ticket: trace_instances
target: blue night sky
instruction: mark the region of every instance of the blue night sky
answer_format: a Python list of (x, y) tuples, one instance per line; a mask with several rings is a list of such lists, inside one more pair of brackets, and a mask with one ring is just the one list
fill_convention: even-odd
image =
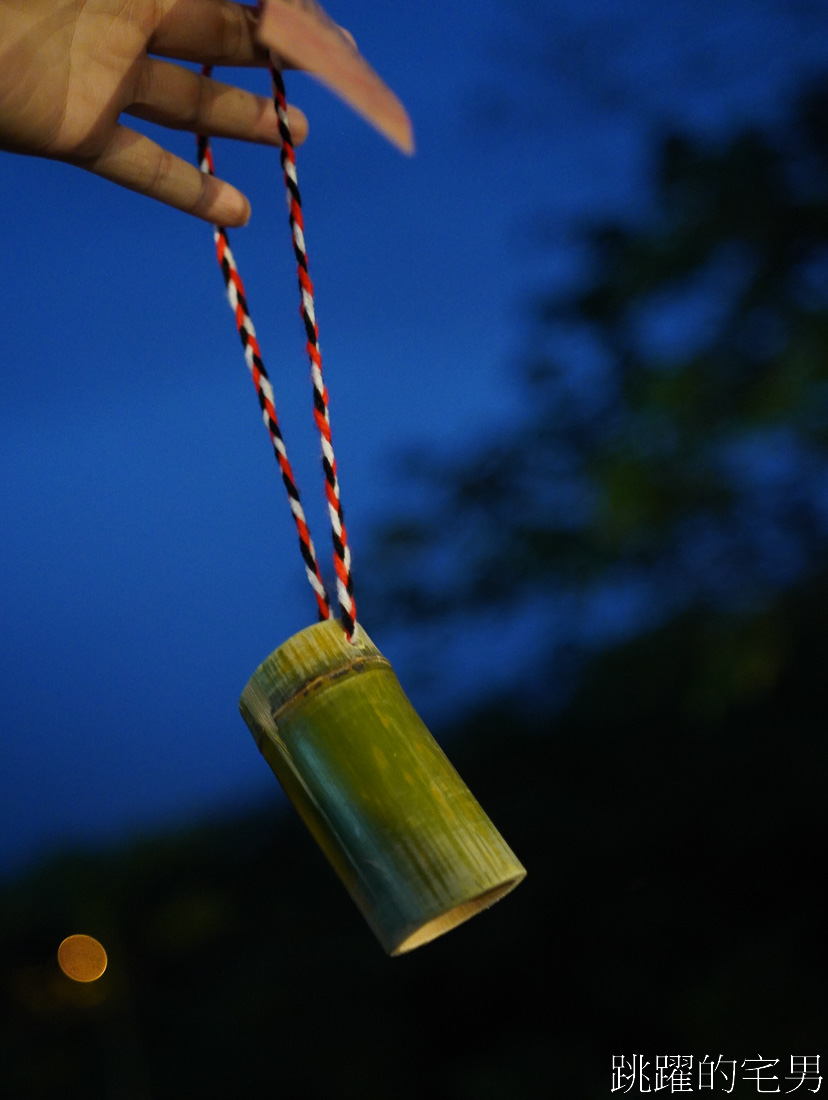
[[(0, 613), (5, 644), (0, 672), (0, 873), (61, 844), (111, 838), (197, 819), (254, 800), (281, 796), (237, 712), (238, 694), (271, 649), (316, 618), (284, 495), (224, 294), (208, 226), (66, 166), (3, 155), (0, 176), (7, 260), (2, 333), (5, 390), (0, 415)], [(377, 523), (406, 505), (394, 457), (413, 442), (449, 451), (519, 412), (508, 369), (525, 347), (528, 296), (578, 276), (580, 258), (569, 235), (577, 218), (646, 214), (653, 139), (669, 124), (712, 135), (782, 114), (802, 80), (828, 64), (828, 14), (821, 3), (768, 0), (531, 0), (510, 6), (479, 0), (430, 7), (408, 0), (380, 9), (364, 0), (328, 8), (410, 109), (419, 149), (412, 161), (398, 154), (308, 77), (288, 73), (288, 97), (307, 111), (312, 131), (297, 160), (334, 436), (359, 598), (360, 560)], [(231, 236), (319, 554), (328, 565), (330, 547), (278, 155), (273, 150), (215, 142), (217, 169), (252, 198), (252, 223)], [(446, 680), (474, 691), (474, 667), (486, 669), (488, 635), (463, 638), (463, 666), (446, 661)], [(406, 682), (407, 645), (364, 623)], [(450, 684), (413, 700), (427, 719)], [(259, 92), (268, 87), (263, 71), (232, 76)], [(165, 142), (192, 158), (192, 136), (174, 133)]]

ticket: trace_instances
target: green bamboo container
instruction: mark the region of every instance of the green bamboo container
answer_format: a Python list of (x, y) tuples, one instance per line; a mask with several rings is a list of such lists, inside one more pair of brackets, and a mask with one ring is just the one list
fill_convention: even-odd
[(390, 665), (360, 626), (349, 643), (338, 621), (329, 620), (307, 628), (284, 643), (257, 669), (241, 695), (240, 710), (264, 757), (388, 954), (399, 955), (430, 941), (499, 900), (523, 879), (526, 873), (413, 709)]

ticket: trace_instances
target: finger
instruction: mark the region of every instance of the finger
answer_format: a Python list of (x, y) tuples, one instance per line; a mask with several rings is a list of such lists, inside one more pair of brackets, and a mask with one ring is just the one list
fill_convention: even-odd
[(162, 14), (148, 44), (148, 51), (162, 56), (205, 63), (241, 66), (267, 66), (268, 54), (255, 39), (258, 16), (256, 8), (225, 0), (159, 0), (158, 7)]
[[(126, 110), (129, 114), (176, 129), (273, 145), (280, 144), (278, 119), (272, 99), (251, 94), (239, 88), (216, 81), (174, 64), (149, 58), (143, 64), (134, 99)], [(307, 119), (301, 111), (291, 107), (288, 112), (291, 131), (297, 144), (306, 139), (308, 128)]]
[(243, 194), (226, 182), (201, 172), (191, 164), (175, 156), (146, 137), (122, 126), (118, 126), (111, 141), (102, 153), (92, 159), (77, 162), (83, 167), (118, 184), (212, 223), (228, 227), (238, 227), (246, 224), (250, 214), (250, 204)]

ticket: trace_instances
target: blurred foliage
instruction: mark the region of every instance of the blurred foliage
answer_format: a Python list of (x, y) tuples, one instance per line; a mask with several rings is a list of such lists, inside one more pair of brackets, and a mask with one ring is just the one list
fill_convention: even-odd
[(379, 542), (375, 609), (395, 608), (402, 619), (429, 619), (499, 606), (507, 614), (527, 593), (588, 594), (611, 582), (639, 585), (649, 613), (660, 617), (709, 602), (736, 610), (758, 607), (821, 562), (828, 531), (828, 147), (828, 88), (813, 91), (781, 132), (745, 132), (716, 147), (704, 147), (672, 135), (661, 145), (653, 216), (646, 226), (601, 225), (583, 230), (590, 271), (585, 285), (573, 293), (538, 300), (523, 368), (527, 412), (520, 423), (494, 424), (483, 440), (465, 442), (461, 455), (415, 455), (409, 462), (425, 506), (388, 526)]
[[(460, 461), (425, 462), (422, 475), (441, 508), (396, 524), (382, 547), (388, 576), (411, 567), (407, 583), (393, 592), (406, 613), (426, 623), (495, 603), (506, 616), (525, 594), (641, 584), (656, 612), (623, 645), (603, 646), (584, 667), (565, 710), (555, 716), (516, 698), (469, 715), (441, 734), (458, 768), (530, 871), (525, 884), (490, 912), (405, 958), (387, 960), (297, 820), (264, 813), (98, 855), (65, 854), (0, 892), (0, 1096), (14, 1098), (218, 1098), (275, 1095), (297, 1100), (533, 1100), (553, 1096), (587, 1100), (610, 1095), (613, 1054), (776, 1057), (782, 1093), (791, 1055), (823, 1055), (828, 1025), (823, 895), (828, 694), (826, 683), (825, 471), (828, 362), (828, 95), (814, 92), (783, 134), (746, 134), (715, 150), (670, 137), (661, 151), (658, 218), (651, 226), (589, 230), (594, 275), (577, 294), (539, 302), (525, 378), (530, 402), (523, 423), (493, 432), (484, 449)], [(77, 987), (56, 969), (56, 946), (72, 931), (95, 935), (109, 951), (109, 968), (99, 983)], [(575, 333), (566, 364), (554, 350), (560, 332)], [(732, 1096), (756, 1096), (757, 1087), (738, 1078)], [(544, 664), (541, 691), (559, 666)]]
[[(297, 819), (264, 813), (97, 856), (65, 855), (3, 890), (0, 900), (0, 1096), (166, 1099), (280, 1094), (295, 1100), (479, 1100), (609, 1096), (613, 1053), (778, 1058), (783, 1093), (791, 1055), (822, 1054), (828, 1021), (823, 896), (825, 771), (827, 766), (824, 616), (828, 589), (814, 584), (780, 601), (757, 641), (752, 662), (740, 667), (703, 617), (688, 614), (600, 657), (563, 717), (530, 719), (509, 708), (471, 715), (454, 732), (448, 748), (454, 762), (529, 869), (527, 881), (489, 912), (404, 958), (387, 959)], [(74, 930), (96, 935), (109, 950), (109, 968), (101, 982), (81, 987), (60, 976), (54, 956), (61, 938)], [(756, 1085), (738, 1080), (731, 1096), (756, 1096)]]

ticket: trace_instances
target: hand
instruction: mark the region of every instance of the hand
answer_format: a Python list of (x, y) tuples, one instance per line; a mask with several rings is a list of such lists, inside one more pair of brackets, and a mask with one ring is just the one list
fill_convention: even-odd
[[(196, 167), (119, 122), (122, 113), (180, 129), (278, 146), (278, 124), (272, 100), (205, 77), (159, 57), (220, 65), (267, 66), (269, 54), (255, 40), (256, 10), (228, 0), (0, 0), (0, 149), (66, 161), (208, 221), (230, 227), (245, 225), (251, 212), (247, 198), (229, 183), (201, 173)], [(299, 143), (307, 135), (307, 120), (293, 107), (289, 113), (294, 142)]]

